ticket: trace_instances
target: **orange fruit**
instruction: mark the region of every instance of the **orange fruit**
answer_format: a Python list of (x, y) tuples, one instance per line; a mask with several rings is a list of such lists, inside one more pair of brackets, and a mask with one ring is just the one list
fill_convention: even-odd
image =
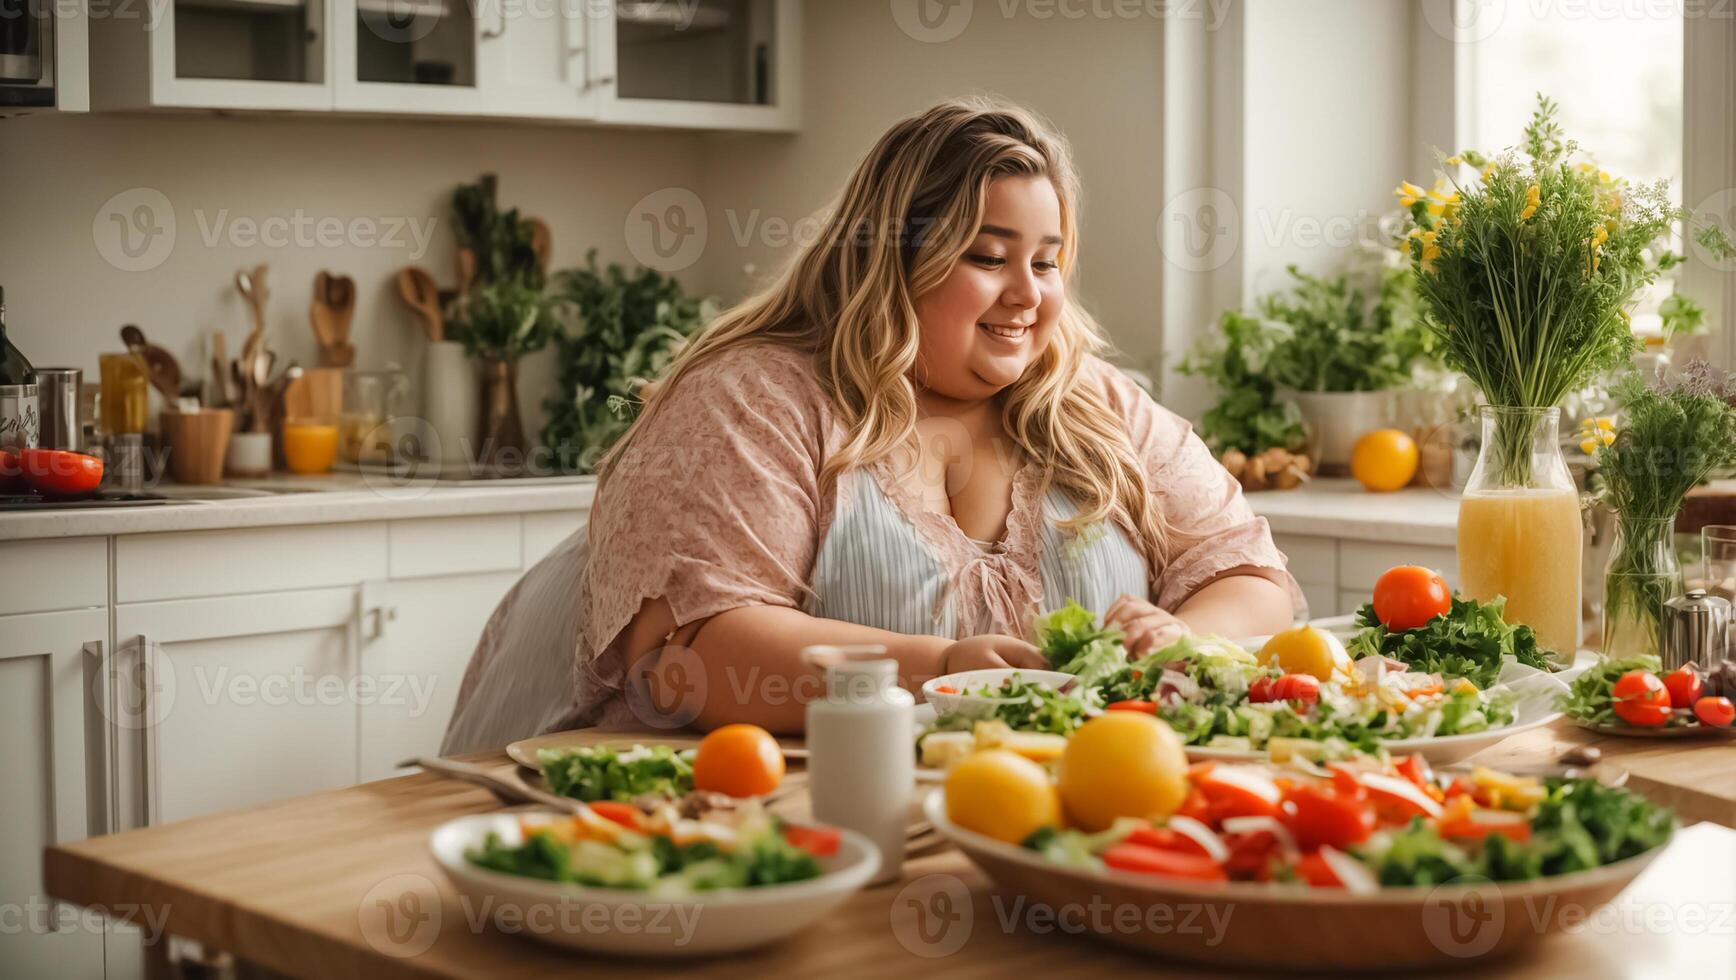
[(977, 752), (948, 769), (945, 784), (945, 797), (949, 819), (959, 826), (1007, 843), (1018, 844), (1040, 827), (1060, 825), (1061, 809), (1056, 790), (1046, 770), (1038, 763), (1005, 749), (988, 749)]
[(777, 789), (785, 773), (785, 761), (781, 749), (771, 734), (762, 728), (747, 724), (729, 724), (714, 730), (702, 739), (695, 754), (693, 769), (695, 788), (741, 798), (766, 795)]
[(1387, 492), (1397, 490), (1409, 484), (1415, 475), (1419, 460), (1419, 448), (1410, 435), (1397, 429), (1382, 429), (1369, 432), (1358, 439), (1353, 450), (1351, 462), (1351, 473), (1368, 491)]

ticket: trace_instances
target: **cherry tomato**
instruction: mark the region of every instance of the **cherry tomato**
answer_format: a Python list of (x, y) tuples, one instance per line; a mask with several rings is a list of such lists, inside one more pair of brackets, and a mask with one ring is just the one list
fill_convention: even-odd
[(1655, 675), (1643, 670), (1633, 670), (1622, 675), (1613, 686), (1611, 695), (1615, 714), (1626, 723), (1639, 727), (1651, 727), (1662, 726), (1668, 721), (1671, 711), (1670, 697), (1663, 684)]
[(101, 481), (104, 463), (95, 457), (73, 452), (32, 448), (19, 451), (24, 478), (36, 491), (45, 495), (68, 496), (87, 494), (97, 489)]
[(695, 754), (693, 772), (696, 789), (713, 791), (740, 798), (765, 795), (777, 789), (785, 773), (785, 763), (782, 751), (772, 736), (762, 728), (747, 724), (729, 724), (714, 730), (702, 739)]
[(1704, 685), (1698, 673), (1691, 668), (1683, 667), (1671, 672), (1664, 677), (1663, 682), (1672, 707), (1678, 709), (1691, 709), (1702, 697)]
[(841, 841), (841, 834), (837, 829), (829, 827), (796, 825), (786, 825), (784, 829), (784, 838), (788, 843), (817, 857), (832, 857), (838, 852)]
[(1374, 828), (1374, 815), (1371, 808), (1366, 804), (1314, 786), (1301, 786), (1284, 793), (1287, 812), (1285, 822), (1303, 848), (1331, 846), (1341, 850), (1367, 839)]
[(1435, 617), (1448, 614), (1451, 609), (1451, 592), (1442, 576), (1433, 570), (1417, 566), (1397, 566), (1383, 573), (1377, 581), (1373, 594), (1373, 603), (1377, 619), (1390, 630), (1407, 630), (1419, 628)]
[(1226, 880), (1227, 874), (1223, 866), (1203, 855), (1160, 849), (1126, 841), (1122, 841), (1111, 846), (1102, 853), (1101, 858), (1106, 866), (1120, 870), (1194, 880), (1219, 881)]
[(640, 826), (641, 813), (635, 806), (622, 802), (605, 800), (588, 803), (589, 808), (596, 814), (630, 829), (636, 829)]
[(1267, 703), (1278, 699), (1274, 693), (1274, 688), (1278, 679), (1266, 676), (1261, 676), (1250, 682), (1248, 690), (1248, 700), (1252, 703)]
[(1124, 700), (1107, 704), (1104, 710), (1123, 711), (1131, 711), (1155, 715), (1157, 711), (1157, 705), (1153, 702), (1146, 700)]
[(1696, 716), (1702, 723), (1715, 727), (1722, 728), (1730, 727), (1736, 719), (1736, 707), (1728, 697), (1703, 697), (1697, 700), (1693, 709)]

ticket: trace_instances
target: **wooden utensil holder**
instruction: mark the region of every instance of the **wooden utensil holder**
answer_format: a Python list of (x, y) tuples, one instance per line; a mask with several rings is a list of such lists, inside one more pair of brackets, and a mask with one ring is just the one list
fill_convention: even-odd
[(185, 484), (215, 484), (221, 481), (230, 437), (234, 426), (235, 414), (231, 409), (204, 408), (197, 412), (182, 412), (166, 411), (160, 414), (160, 426), (168, 452), (168, 466), (171, 477), (177, 482)]

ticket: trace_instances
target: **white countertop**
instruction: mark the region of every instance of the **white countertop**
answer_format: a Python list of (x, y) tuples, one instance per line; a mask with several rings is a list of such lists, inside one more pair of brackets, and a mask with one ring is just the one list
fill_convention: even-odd
[[(281, 476), (260, 484), (294, 491), (216, 500), (178, 500), (163, 504), (0, 513), (0, 541), (61, 537), (79, 537), (304, 524), (319, 524), (497, 514), (579, 510), (590, 507), (596, 489), (593, 477), (561, 477), (459, 484), (431, 482), (410, 483), (354, 474), (334, 474), (321, 477)], [(223, 487), (205, 488), (168, 485), (154, 490), (171, 495), (232, 492)], [(246, 493), (251, 486), (244, 482), (235, 485)]]
[(1389, 493), (1369, 493), (1353, 480), (1342, 478), (1319, 478), (1293, 490), (1275, 490), (1250, 493), (1245, 496), (1256, 513), (1267, 519), (1274, 534), (1303, 535), (1420, 545), (1455, 546), (1459, 497), (1456, 492), (1411, 488)]
[[(335, 474), (321, 478), (278, 477), (262, 485), (300, 491), (216, 500), (179, 501), (148, 506), (52, 510), (0, 513), (0, 541), (254, 527), (588, 509), (595, 495), (595, 478), (575, 477), (458, 485), (430, 482), (404, 485), (356, 474)], [(1246, 496), (1255, 512), (1267, 518), (1275, 535), (1306, 535), (1408, 544), (1454, 546), (1458, 495), (1418, 488), (1383, 494), (1369, 493), (1349, 479), (1317, 479), (1295, 490), (1252, 493)], [(175, 494), (224, 493), (226, 488), (160, 487), (158, 491)]]

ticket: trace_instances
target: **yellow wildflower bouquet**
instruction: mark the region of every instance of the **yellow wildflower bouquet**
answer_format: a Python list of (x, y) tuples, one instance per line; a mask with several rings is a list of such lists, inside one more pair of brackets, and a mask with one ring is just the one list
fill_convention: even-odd
[[(1429, 191), (1407, 181), (1396, 191), (1409, 216), (1407, 242), (1424, 310), (1448, 366), (1467, 375), (1493, 406), (1549, 408), (1602, 372), (1624, 364), (1637, 348), (1627, 308), (1641, 289), (1679, 259), (1664, 247), (1676, 221), (1688, 222), (1689, 213), (1669, 202), (1667, 181), (1635, 186), (1585, 161), (1574, 162), (1578, 144), (1564, 138), (1555, 103), (1539, 95), (1539, 105), (1524, 133), (1523, 155), (1510, 150), (1492, 158), (1470, 150), (1444, 159), (1450, 169)], [(1736, 254), (1720, 230), (1709, 225), (1696, 237), (1718, 255)], [(1463, 164), (1480, 169), (1480, 179), (1459, 184)]]

